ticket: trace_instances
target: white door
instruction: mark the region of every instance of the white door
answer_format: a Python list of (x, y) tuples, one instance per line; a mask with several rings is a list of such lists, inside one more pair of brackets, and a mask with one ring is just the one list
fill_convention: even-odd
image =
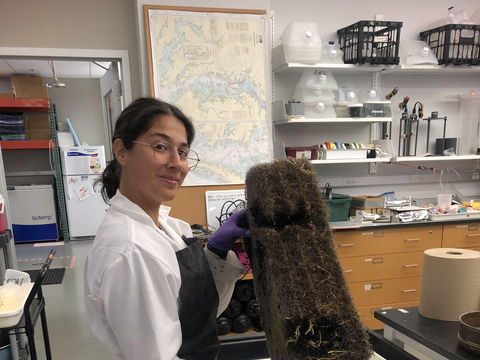
[(100, 80), (101, 87), (103, 111), (104, 115), (105, 139), (105, 148), (107, 161), (112, 160), (112, 141), (111, 141), (114, 131), (116, 120), (123, 109), (124, 105), (120, 67), (120, 63), (115, 61), (110, 64), (109, 68)]

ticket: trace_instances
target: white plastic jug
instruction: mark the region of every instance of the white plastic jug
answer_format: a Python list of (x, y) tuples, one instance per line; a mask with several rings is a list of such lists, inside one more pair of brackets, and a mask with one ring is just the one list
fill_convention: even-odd
[(319, 88), (296, 87), (293, 96), (293, 100), (298, 101), (305, 103), (318, 102), (322, 102), (332, 104), (335, 102), (335, 96), (332, 90)]
[(403, 65), (408, 65), (429, 64), (438, 65), (438, 61), (435, 55), (430, 48), (426, 42), (422, 41), (402, 41), (400, 44), (400, 60)]
[(427, 29), (431, 29), (439, 27), (444, 25), (451, 24), (461, 24), (469, 20), (468, 16), (468, 12), (465, 10), (455, 10), (453, 6), (449, 8), (448, 7), (448, 12), (447, 16), (433, 22), (428, 25)]
[(306, 103), (304, 104), (305, 112), (305, 117), (310, 118), (336, 118), (337, 116), (333, 107), (333, 105), (329, 105), (322, 102), (317, 102), (319, 103)]
[(315, 64), (320, 62), (321, 54), (322, 42), (317, 23), (315, 22), (295, 21), (291, 21), (287, 26), (280, 37), (280, 39), (284, 47), (284, 50), (287, 62), (292, 62), (308, 64)]
[(325, 89), (336, 90), (338, 89), (338, 85), (330, 71), (326, 70), (310, 69), (305, 69), (302, 76), (296, 86), (299, 87), (303, 87), (315, 89), (315, 88), (320, 89)]
[(337, 43), (336, 45), (334, 41), (329, 41), (328, 44), (324, 44), (322, 47), (321, 63), (328, 63), (343, 64), (343, 53), (340, 48), (338, 44)]

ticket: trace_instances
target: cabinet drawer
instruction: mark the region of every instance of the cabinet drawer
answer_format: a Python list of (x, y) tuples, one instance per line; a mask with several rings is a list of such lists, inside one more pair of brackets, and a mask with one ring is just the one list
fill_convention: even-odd
[(453, 248), (469, 248), (480, 247), (480, 223), (473, 223), (469, 224), (458, 224), (444, 225), (442, 247)]
[(404, 308), (409, 307), (415, 307), (419, 306), (419, 301), (415, 301), (413, 302), (409, 302), (397, 304), (387, 305), (374, 306), (362, 307), (357, 309), (360, 315), (360, 319), (365, 326), (372, 330), (378, 330), (384, 328), (384, 323), (378, 320), (374, 316), (374, 312), (379, 310), (396, 309)]
[(415, 301), (419, 302), (422, 276), (416, 277), (406, 278), (385, 280), (373, 282), (366, 282), (348, 283), (349, 288), (355, 304), (357, 307), (361, 307), (384, 304), (387, 303), (399, 303)]
[(377, 230), (341, 231), (333, 233), (337, 246), (339, 257), (368, 256), (382, 254), (386, 254), (408, 252), (420, 252), (432, 248), (439, 248), (442, 244), (442, 225), (431, 226), (411, 227)]
[(373, 257), (369, 256), (357, 257), (340, 258), (346, 280), (349, 282), (355, 282), (410, 277), (422, 276), (424, 252), (420, 252), (400, 253), (396, 254), (378, 255)]

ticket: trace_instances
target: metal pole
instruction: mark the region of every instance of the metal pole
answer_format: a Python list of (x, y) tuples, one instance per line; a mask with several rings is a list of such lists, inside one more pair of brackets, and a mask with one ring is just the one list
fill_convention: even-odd
[(426, 153), (428, 153), (429, 143), (430, 128), (430, 124), (431, 120), (429, 117), (427, 120), (427, 134), (426, 149)]
[(416, 129), (415, 140), (415, 145), (414, 154), (416, 157), (417, 153), (418, 136), (419, 125), (419, 121), (417, 120), (415, 121), (416, 125)]
[(399, 136), (398, 149), (398, 156), (401, 156), (401, 149), (402, 133), (402, 126), (403, 116), (400, 120)]
[(444, 119), (444, 123), (443, 140), (443, 145), (442, 154), (443, 156), (444, 152), (446, 144), (446, 124), (447, 118), (445, 115)]

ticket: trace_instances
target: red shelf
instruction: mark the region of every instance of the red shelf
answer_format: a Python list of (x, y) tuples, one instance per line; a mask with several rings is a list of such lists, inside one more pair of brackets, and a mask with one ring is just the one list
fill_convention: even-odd
[[(50, 140), (16, 140), (12, 141), (0, 141), (0, 146), (2, 150), (23, 149), (48, 149), (50, 146)], [(52, 145), (53, 147), (53, 143), (52, 141)]]
[(50, 105), (50, 99), (0, 99), (0, 112), (48, 112)]

